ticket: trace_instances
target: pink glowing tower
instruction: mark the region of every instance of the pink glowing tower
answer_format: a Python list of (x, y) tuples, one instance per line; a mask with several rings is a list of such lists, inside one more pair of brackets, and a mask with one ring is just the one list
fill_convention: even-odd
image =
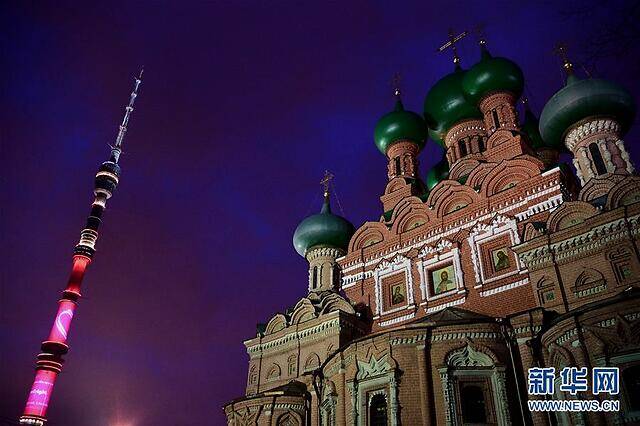
[(63, 357), (68, 351), (67, 339), (71, 323), (80, 297), (81, 284), (87, 267), (90, 263), (95, 253), (95, 245), (98, 238), (98, 230), (107, 201), (115, 190), (119, 181), (120, 169), (118, 162), (122, 149), (122, 144), (127, 128), (128, 123), (141, 82), (142, 70), (135, 82), (115, 143), (111, 148), (110, 158), (100, 166), (95, 178), (94, 200), (85, 227), (81, 232), (80, 240), (74, 249), (71, 272), (68, 283), (62, 295), (54, 322), (48, 337), (41, 345), (41, 352), (37, 357), (35, 378), (27, 400), (24, 412), (20, 419), (20, 425), (43, 425), (46, 421), (46, 413), (57, 375), (61, 372), (64, 361)]

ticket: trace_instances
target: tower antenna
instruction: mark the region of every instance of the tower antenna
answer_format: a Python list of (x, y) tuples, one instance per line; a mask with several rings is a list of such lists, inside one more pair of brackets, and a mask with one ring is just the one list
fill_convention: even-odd
[(81, 296), (81, 285), (86, 271), (96, 252), (95, 246), (99, 236), (98, 232), (107, 201), (113, 194), (119, 182), (120, 168), (118, 161), (123, 140), (141, 81), (143, 70), (135, 80), (135, 85), (128, 104), (115, 143), (111, 148), (111, 157), (100, 165), (94, 180), (94, 199), (85, 225), (80, 234), (80, 238), (74, 249), (72, 260), (72, 269), (66, 286), (59, 301), (58, 309), (50, 333), (41, 346), (41, 351), (37, 357), (35, 378), (30, 391), (23, 414), (20, 419), (20, 425), (43, 426), (46, 421), (46, 414), (55, 382), (62, 369), (64, 361), (63, 356), (70, 350), (67, 342), (71, 324)]

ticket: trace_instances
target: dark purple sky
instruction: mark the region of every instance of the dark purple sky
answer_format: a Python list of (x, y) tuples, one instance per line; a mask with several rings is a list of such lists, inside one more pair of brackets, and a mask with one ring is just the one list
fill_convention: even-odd
[[(400, 6), (395, 2), (181, 2), (135, 2), (80, 6), (58, 3), (3, 2), (0, 11), (2, 54), (2, 186), (0, 192), (1, 271), (0, 316), (0, 420), (20, 415), (33, 375), (34, 357), (49, 328), (70, 268), (71, 253), (90, 207), (93, 176), (99, 163), (106, 159), (137, 71), (144, 64), (145, 77), (125, 143), (121, 184), (108, 206), (95, 260), (85, 280), (84, 295), (70, 335), (71, 350), (48, 411), (52, 426), (179, 425), (223, 424), (222, 403), (244, 393), (247, 359), (242, 341), (255, 335), (255, 324), (294, 303), (306, 293), (306, 263), (292, 250), (291, 235), (300, 218), (320, 208), (319, 181), (325, 168), (333, 170), (342, 207), (355, 225), (380, 216), (379, 198), (386, 181), (385, 161), (372, 142), (374, 122), (393, 105), (389, 82), (394, 72), (402, 72), (405, 106), (420, 111), (427, 88), (452, 68), (450, 56), (435, 54), (450, 25), (459, 30), (483, 24), (491, 52), (512, 58), (523, 67), (532, 104), (536, 113), (562, 82), (558, 59), (549, 52), (558, 40), (566, 40), (577, 63), (584, 60), (597, 76), (619, 81), (639, 97), (637, 44), (627, 49), (630, 5), (623, 2), (570, 2), (561, 7), (555, 2), (496, 2), (490, 11), (485, 2), (417, 1)], [(605, 25), (621, 30), (624, 41), (620, 53), (607, 44), (594, 59), (590, 42), (603, 39), (599, 32)], [(461, 46), (462, 65), (469, 66), (479, 58), (473, 39)], [(440, 150), (431, 143), (422, 156), (422, 173), (440, 158)], [(637, 126), (626, 139), (633, 158), (639, 158)]]

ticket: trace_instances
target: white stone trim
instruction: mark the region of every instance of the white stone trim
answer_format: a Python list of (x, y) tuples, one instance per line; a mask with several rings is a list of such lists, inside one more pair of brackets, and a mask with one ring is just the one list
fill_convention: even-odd
[[(417, 261), (417, 265), (420, 277), (420, 287), (423, 300), (430, 301), (436, 300), (453, 294), (460, 293), (464, 294), (466, 290), (464, 286), (462, 267), (461, 268), (460, 252), (458, 248), (451, 248), (452, 244), (443, 240), (436, 248), (440, 247), (445, 248), (449, 248), (449, 251), (445, 253), (435, 252), (435, 256), (430, 259)], [(429, 275), (427, 271), (452, 262), (456, 283), (456, 288), (441, 294), (436, 295), (432, 295), (429, 283)], [(434, 250), (423, 249), (418, 256), (425, 256), (434, 252)]]
[(416, 314), (415, 315), (415, 312), (409, 314), (395, 318), (385, 321), (380, 322), (379, 325), (382, 327), (384, 327), (395, 324), (414, 318)]
[(479, 293), (481, 297), (486, 297), (498, 293), (515, 288), (525, 285), (529, 283), (529, 279), (525, 277), (525, 279), (507, 284), (502, 286), (487, 290), (481, 291)]
[(468, 240), (471, 250), (471, 257), (474, 268), (476, 284), (475, 288), (481, 288), (483, 284), (488, 284), (507, 277), (521, 273), (526, 272), (526, 268), (522, 264), (518, 256), (514, 255), (516, 263), (516, 268), (503, 274), (489, 278), (486, 277), (481, 257), (482, 253), (481, 246), (482, 245), (502, 236), (508, 235), (511, 242), (510, 246), (512, 247), (520, 243), (520, 238), (518, 234), (517, 225), (516, 221), (498, 214), (489, 224), (478, 223), (471, 231)]
[(439, 311), (448, 307), (453, 306), (460, 305), (466, 302), (466, 297), (461, 297), (463, 298), (457, 299), (447, 303), (434, 306), (431, 307), (426, 309), (425, 312), (428, 314)]
[[(399, 244), (393, 247), (389, 251), (367, 259), (363, 262), (354, 262), (344, 266), (343, 271), (346, 277), (348, 272), (361, 268), (365, 268), (376, 264), (382, 259), (392, 259), (399, 254), (405, 253), (414, 248), (419, 248), (455, 234), (461, 231), (472, 227), (478, 223), (492, 218), (497, 213), (502, 214), (506, 214), (522, 207), (551, 193), (560, 193), (540, 201), (538, 204), (549, 209), (555, 209), (558, 205), (550, 205), (556, 203), (548, 203), (549, 205), (544, 205), (544, 202), (560, 195), (564, 194), (564, 186), (556, 179), (550, 182), (542, 184), (528, 191), (515, 202), (509, 205), (500, 205), (497, 210), (491, 211), (488, 209), (476, 212), (475, 216), (465, 216), (466, 221), (456, 221), (445, 229), (441, 228), (434, 229), (421, 237), (417, 237), (409, 241), (405, 247)], [(551, 170), (545, 173), (550, 173), (557, 170), (557, 168)], [(539, 212), (547, 210), (540, 210)]]
[[(398, 254), (391, 262), (384, 260), (374, 269), (373, 274), (375, 282), (375, 290), (376, 312), (377, 316), (379, 316), (395, 312), (399, 310), (408, 308), (415, 304), (413, 293), (413, 281), (411, 271), (411, 259)], [(402, 272), (406, 273), (405, 275), (406, 304), (386, 311), (384, 309), (384, 304), (382, 300), (382, 283), (383, 279)]]

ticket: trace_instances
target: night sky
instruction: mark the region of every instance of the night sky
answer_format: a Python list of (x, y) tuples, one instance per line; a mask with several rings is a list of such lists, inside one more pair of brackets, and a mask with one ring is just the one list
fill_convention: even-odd
[[(1, 285), (0, 307), (0, 422), (20, 416), (33, 376), (35, 355), (48, 332), (71, 265), (71, 254), (90, 208), (94, 173), (114, 139), (136, 74), (143, 64), (146, 72), (124, 147), (121, 184), (107, 207), (97, 253), (85, 279), (82, 300), (70, 333), (70, 354), (55, 389), (48, 414), (51, 426), (223, 425), (222, 403), (244, 394), (248, 359), (242, 341), (255, 335), (255, 323), (265, 321), (306, 294), (306, 262), (295, 253), (290, 240), (298, 221), (321, 208), (320, 180), (325, 169), (332, 170), (341, 207), (356, 226), (381, 216), (379, 199), (386, 182), (386, 164), (371, 138), (376, 120), (394, 106), (390, 81), (395, 72), (402, 73), (404, 106), (420, 112), (427, 89), (452, 68), (450, 53), (435, 54), (451, 26), (458, 31), (483, 25), (490, 51), (514, 59), (524, 70), (528, 95), (535, 113), (563, 82), (559, 59), (552, 54), (554, 43), (566, 41), (571, 57), (595, 76), (616, 80), (640, 99), (637, 24), (639, 6), (623, 2), (493, 2), (490, 10), (485, 2), (417, 1), (398, 6), (397, 2), (135, 2), (119, 3), (3, 2), (0, 8), (2, 65), (0, 232)], [(470, 36), (460, 47), (463, 66), (470, 66), (480, 58), (475, 40)], [(421, 173), (440, 159), (441, 150), (431, 141), (421, 157)], [(625, 138), (633, 159), (639, 165), (638, 126)]]

